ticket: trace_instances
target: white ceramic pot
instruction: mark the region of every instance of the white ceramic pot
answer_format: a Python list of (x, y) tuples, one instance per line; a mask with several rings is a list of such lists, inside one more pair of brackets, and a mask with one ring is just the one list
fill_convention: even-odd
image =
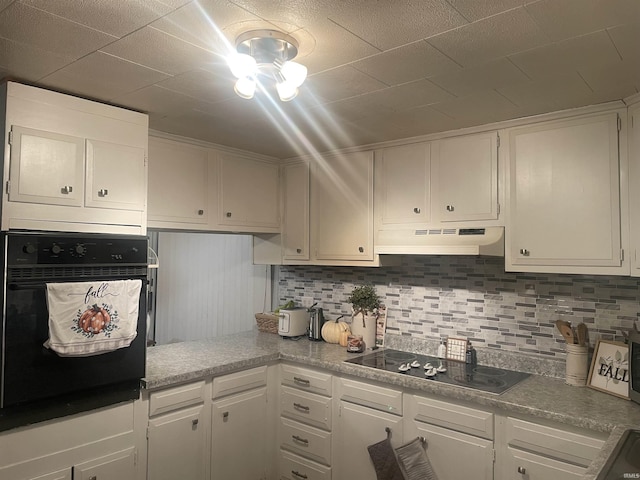
[(362, 312), (359, 312), (352, 315), (351, 330), (352, 334), (362, 336), (367, 349), (374, 348), (375, 344), (378, 314), (367, 313), (364, 317)]

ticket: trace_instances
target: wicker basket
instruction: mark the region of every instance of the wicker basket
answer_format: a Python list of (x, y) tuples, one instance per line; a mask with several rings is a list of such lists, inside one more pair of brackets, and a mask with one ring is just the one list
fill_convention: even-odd
[(277, 315), (264, 313), (256, 313), (255, 316), (257, 324), (259, 331), (269, 333), (278, 334), (278, 321), (279, 317)]

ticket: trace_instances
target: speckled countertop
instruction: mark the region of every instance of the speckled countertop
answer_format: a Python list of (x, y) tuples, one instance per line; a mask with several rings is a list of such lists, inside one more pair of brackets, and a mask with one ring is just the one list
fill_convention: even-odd
[(262, 333), (256, 330), (212, 339), (150, 347), (147, 352), (147, 370), (143, 385), (146, 389), (155, 389), (202, 378), (219, 375), (268, 363), (283, 360), (397, 386), (474, 404), (499, 409), (507, 413), (523, 414), (600, 432), (611, 433), (601, 453), (588, 470), (589, 478), (594, 478), (603, 465), (618, 439), (626, 428), (640, 426), (640, 405), (592, 389), (567, 386), (562, 379), (538, 375), (532, 375), (503, 394), (498, 395), (365, 367), (343, 362), (357, 354), (347, 353), (345, 348), (323, 342), (311, 342), (303, 338), (299, 340), (281, 339), (278, 335)]

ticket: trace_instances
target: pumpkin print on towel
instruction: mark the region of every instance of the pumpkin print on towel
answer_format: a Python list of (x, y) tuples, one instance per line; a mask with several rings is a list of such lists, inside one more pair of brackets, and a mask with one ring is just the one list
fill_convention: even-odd
[(88, 338), (92, 338), (96, 335), (103, 333), (105, 337), (111, 337), (111, 332), (119, 328), (117, 325), (118, 317), (117, 311), (111, 311), (111, 306), (107, 304), (99, 305), (95, 304), (84, 310), (78, 310), (74, 323), (71, 329), (76, 332)]

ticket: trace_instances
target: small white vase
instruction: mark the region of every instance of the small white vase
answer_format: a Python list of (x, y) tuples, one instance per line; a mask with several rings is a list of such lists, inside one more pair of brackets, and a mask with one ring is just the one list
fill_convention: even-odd
[(372, 349), (375, 345), (378, 315), (367, 312), (366, 316), (361, 312), (352, 314), (351, 332), (355, 335), (361, 335), (365, 343), (367, 349)]

